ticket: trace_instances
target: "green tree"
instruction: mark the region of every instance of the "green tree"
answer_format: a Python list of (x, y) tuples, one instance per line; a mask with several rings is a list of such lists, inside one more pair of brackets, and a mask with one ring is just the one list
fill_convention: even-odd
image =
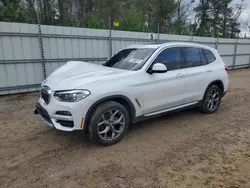
[(40, 23), (42, 24), (51, 25), (55, 25), (56, 23), (56, 11), (57, 13), (56, 6), (57, 5), (55, 1), (56, 0), (37, 0), (37, 1), (35, 6), (37, 6), (37, 14), (40, 18)]
[(160, 33), (165, 33), (169, 31), (171, 26), (171, 19), (174, 13), (177, 6), (177, 4), (175, 1), (171, 0), (157, 0), (157, 2), (153, 3), (152, 4), (153, 15), (154, 19), (153, 19), (156, 24), (157, 22), (157, 27)]
[(211, 36), (215, 37), (219, 37), (222, 32), (223, 14), (223, 6), (224, 0), (212, 0), (211, 3), (211, 21), (210, 19), (211, 25)]
[(239, 25), (238, 20), (243, 11), (244, 4), (244, 0), (242, 0), (240, 4), (238, 4), (233, 7), (231, 5), (232, 0), (200, 0), (200, 1), (199, 5), (195, 8), (195, 10), (197, 14), (198, 23), (197, 27), (196, 32), (195, 34), (201, 36), (224, 37), (230, 37), (232, 38), (236, 36), (236, 33), (240, 32), (238, 28), (239, 28), (240, 24)]
[[(78, 27), (101, 28), (107, 29), (113, 26), (114, 21), (120, 21), (120, 26), (114, 29), (133, 31), (145, 31), (165, 33), (182, 34), (188, 35), (192, 34), (200, 36), (209, 36), (214, 37), (218, 36), (227, 37), (236, 37), (240, 27), (239, 18), (244, 8), (243, 0), (238, 5), (232, 5), (232, 0), (198, 0), (198, 5), (194, 4), (194, 0), (0, 0), (0, 21), (24, 22), (31, 23), (38, 23), (38, 16), (42, 24), (73, 26)], [(188, 18), (193, 6), (196, 14), (195, 23), (191, 24)]]
[(104, 24), (103, 20), (99, 18), (96, 14), (90, 13), (86, 15), (86, 27), (89, 28), (103, 29), (104, 28)]
[(0, 0), (0, 21), (4, 21), (19, 22), (27, 22), (27, 17), (22, 6), (21, 5), (21, 0)]
[(222, 7), (222, 13), (223, 17), (222, 30), (223, 37), (227, 37), (228, 35), (228, 22), (232, 14), (232, 10), (233, 9), (229, 8), (229, 4), (230, 4), (232, 0), (223, 0)]
[(240, 17), (242, 13), (245, 8), (244, 0), (241, 0), (241, 3), (237, 4), (236, 5), (233, 9), (233, 13), (229, 23), (231, 34), (230, 38), (234, 38), (237, 33), (237, 36), (240, 32), (239, 27), (240, 27), (240, 23), (238, 22), (239, 18)]
[(36, 8), (36, 0), (25, 0), (27, 1), (23, 1), (23, 4), (24, 10), (27, 16), (27, 22), (30, 23), (38, 23), (37, 13), (38, 13), (37, 9)]
[(195, 33), (195, 35), (202, 36), (211, 36), (211, 22), (210, 15), (211, 1), (209, 0), (200, 0), (200, 1), (199, 5), (195, 8), (196, 14), (197, 12), (196, 17), (199, 24), (197, 29)]
[(173, 21), (172, 28), (173, 33), (176, 34), (189, 34), (189, 26), (188, 19), (189, 15), (193, 12), (190, 11), (193, 4), (194, 4), (195, 0), (187, 0), (189, 1), (182, 0), (178, 0), (175, 2), (177, 2), (176, 6), (177, 6), (175, 11), (176, 13), (175, 17)]
[(134, 5), (131, 5), (129, 9), (122, 14), (124, 15), (121, 15), (119, 21), (120, 21), (120, 25), (118, 29), (130, 31), (143, 31), (144, 25), (143, 21), (143, 17), (142, 16)]

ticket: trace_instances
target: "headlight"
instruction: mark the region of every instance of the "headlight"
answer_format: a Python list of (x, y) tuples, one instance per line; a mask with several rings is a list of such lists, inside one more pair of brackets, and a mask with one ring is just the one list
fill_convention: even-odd
[(64, 102), (76, 102), (81, 100), (85, 98), (89, 95), (90, 95), (90, 91), (86, 90), (72, 90), (70, 91), (61, 91), (55, 92), (54, 97), (58, 100)]

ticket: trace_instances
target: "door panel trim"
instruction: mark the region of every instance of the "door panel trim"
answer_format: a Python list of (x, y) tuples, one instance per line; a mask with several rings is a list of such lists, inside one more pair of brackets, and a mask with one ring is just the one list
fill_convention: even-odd
[(194, 101), (196, 102), (185, 103), (187, 104), (180, 105), (173, 107), (172, 107), (158, 111), (150, 113), (143, 115), (147, 117), (156, 115), (167, 112), (183, 108), (194, 105), (195, 104), (199, 103), (199, 101)]

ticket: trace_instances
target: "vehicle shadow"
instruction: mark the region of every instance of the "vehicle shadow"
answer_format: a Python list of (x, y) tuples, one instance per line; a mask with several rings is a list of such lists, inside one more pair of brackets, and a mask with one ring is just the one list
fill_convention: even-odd
[(56, 130), (52, 133), (55, 134), (56, 134), (56, 136), (60, 137), (59, 142), (63, 137), (64, 141), (65, 141), (71, 145), (73, 145), (75, 147), (82, 146), (80, 147), (88, 148), (97, 147), (98, 145), (90, 140), (88, 134), (82, 132), (82, 131), (65, 132), (58, 130)]
[[(129, 126), (128, 130), (125, 136), (136, 136), (130, 133), (142, 132), (145, 130), (151, 131), (149, 130), (153, 129), (162, 129), (162, 126), (166, 126), (169, 128), (176, 126), (176, 120), (178, 120), (189, 117), (191, 118), (196, 116), (199, 115), (203, 115), (196, 109), (191, 109), (183, 111), (175, 112), (145, 120)], [(103, 147), (98, 144), (90, 140), (88, 134), (81, 131), (68, 132), (64, 132), (57, 130), (53, 130), (55, 131), (50, 132), (52, 137), (54, 137), (53, 141), (63, 142), (63, 144), (67, 144), (68, 147), (77, 147), (92, 148), (96, 148)], [(149, 133), (144, 133), (147, 134)], [(121, 142), (123, 141), (122, 139)]]
[(194, 109), (190, 109), (181, 111), (173, 112), (163, 115), (151, 118), (131, 125), (128, 130), (128, 134), (135, 131), (140, 131), (140, 129), (148, 129), (153, 128), (160, 129), (160, 127), (164, 126), (162, 123), (162, 121), (165, 125), (166, 126), (170, 127), (171, 126), (176, 126), (174, 122), (176, 122), (176, 120), (185, 119), (183, 118), (189, 117), (191, 118), (196, 116), (199, 115), (203, 115), (200, 111), (199, 113), (199, 109), (193, 108)]

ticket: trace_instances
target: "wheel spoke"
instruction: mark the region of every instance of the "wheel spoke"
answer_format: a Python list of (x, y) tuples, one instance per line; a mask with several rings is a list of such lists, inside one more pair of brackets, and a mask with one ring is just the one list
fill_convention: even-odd
[(215, 102), (219, 101), (219, 97), (215, 99), (212, 100)]
[(113, 131), (116, 133), (120, 134), (122, 131), (123, 130), (116, 130), (114, 127)]
[(110, 129), (110, 127), (106, 126), (106, 128), (102, 131), (99, 132), (99, 134), (104, 134), (105, 133), (106, 134)]
[(101, 117), (102, 120), (105, 121), (104, 113)]
[(209, 96), (211, 97), (213, 94), (213, 90), (211, 90), (208, 95)]
[(212, 99), (212, 109), (215, 109), (217, 105), (216, 101), (213, 101)]
[(123, 116), (124, 115), (121, 115), (118, 120), (115, 121), (114, 124), (120, 124), (124, 125), (124, 122), (122, 122)]
[(208, 103), (208, 108), (211, 110), (213, 107), (212, 100), (209, 100)]
[(105, 124), (104, 120), (103, 122), (98, 123), (98, 126), (100, 126), (104, 124)]
[[(104, 113), (101, 117), (101, 118), (103, 121), (103, 123), (107, 125), (109, 123), (105, 118)], [(99, 125), (98, 124), (98, 126), (99, 126)]]
[(214, 95), (213, 93), (213, 98), (215, 98), (219, 96), (219, 93), (217, 91)]
[(110, 111), (109, 109), (110, 119), (108, 120), (113, 121), (114, 121), (114, 117), (115, 117), (111, 109)]
[(113, 112), (114, 117), (118, 112), (119, 114), (119, 110), (116, 110), (114, 114)]
[(115, 132), (113, 130), (112, 133), (111, 139), (114, 139), (115, 135)]
[(107, 132), (105, 132), (104, 135), (104, 139), (107, 140)]
[(215, 89), (213, 89), (213, 92), (212, 92), (214, 96), (217, 92), (217, 90)]
[(212, 99), (216, 101), (219, 100), (220, 96), (219, 98), (219, 93), (215, 93), (217, 94), (214, 94), (212, 98), (214, 98)]

